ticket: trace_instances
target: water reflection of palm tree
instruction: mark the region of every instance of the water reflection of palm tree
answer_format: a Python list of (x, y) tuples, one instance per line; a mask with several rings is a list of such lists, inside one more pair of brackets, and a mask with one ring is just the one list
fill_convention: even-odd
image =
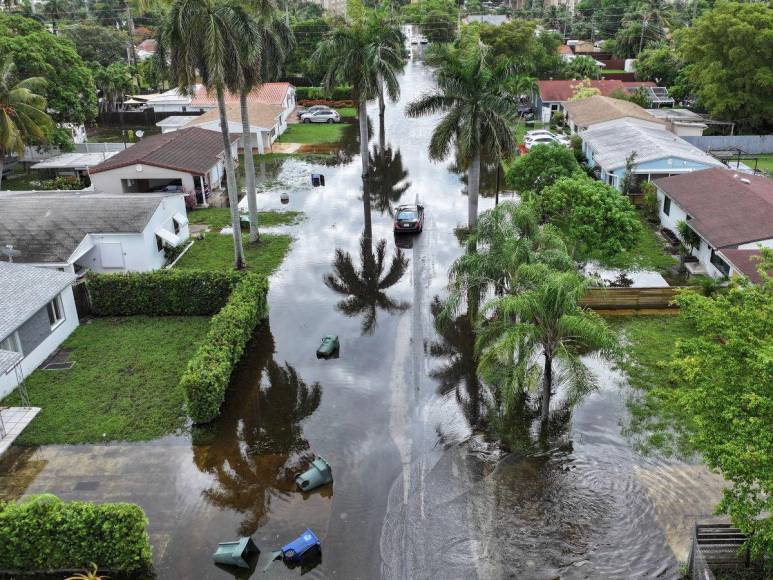
[(430, 307), (434, 320), (434, 325), (440, 340), (429, 343), (429, 351), (431, 356), (445, 359), (449, 361), (443, 366), (430, 372), (430, 376), (439, 382), (438, 391), (439, 395), (445, 395), (453, 392), (471, 428), (475, 429), (482, 426), (484, 406), (484, 388), (477, 374), (478, 358), (475, 348), (475, 332), (471, 318), (466, 312), (451, 320), (445, 320), (440, 314), (444, 306), (438, 297), (435, 297)]
[[(334, 291), (348, 297), (338, 302), (337, 309), (348, 316), (362, 316), (362, 334), (370, 334), (374, 332), (377, 320), (377, 311), (380, 309), (390, 314), (406, 310), (409, 305), (405, 302), (394, 300), (387, 295), (386, 291), (400, 280), (407, 270), (408, 260), (398, 247), (387, 269), (386, 240), (382, 239), (378, 241), (374, 251), (368, 226), (360, 240), (360, 259), (362, 268), (356, 268), (351, 254), (337, 248), (333, 266), (333, 272), (324, 277), (325, 284)], [(369, 206), (366, 210), (366, 217), (369, 217)]]
[(364, 184), (372, 197), (373, 207), (383, 214), (393, 215), (392, 204), (397, 204), (401, 197), (410, 186), (410, 182), (405, 181), (409, 174), (403, 165), (402, 156), (399, 150), (393, 150), (390, 146), (384, 147), (377, 145), (370, 154), (369, 171), (368, 178)]
[(318, 382), (308, 385), (290, 364), (280, 365), (270, 358), (254, 378), (258, 380), (264, 374), (269, 385), (263, 387), (253, 384), (235, 385), (237, 393), (229, 393), (229, 407), (218, 421), (213, 439), (210, 444), (194, 447), (194, 457), (198, 469), (214, 476), (216, 484), (203, 492), (205, 499), (220, 507), (232, 509), (246, 515), (239, 528), (239, 534), (250, 535), (260, 527), (269, 511), (272, 497), (294, 491), (294, 477), (301, 469), (301, 464), (311, 458), (308, 453), (309, 443), (303, 436), (302, 422), (314, 413), (321, 401), (322, 390)]

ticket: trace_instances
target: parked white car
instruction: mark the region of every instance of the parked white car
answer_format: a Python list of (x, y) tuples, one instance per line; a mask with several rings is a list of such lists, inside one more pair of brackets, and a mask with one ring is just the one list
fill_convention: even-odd
[(535, 145), (541, 144), (558, 143), (565, 146), (570, 146), (570, 140), (566, 137), (562, 135), (558, 135), (549, 131), (543, 130), (536, 130), (526, 134), (524, 140), (524, 144), (527, 150), (529, 150)]
[(300, 117), (301, 122), (306, 123), (336, 123), (340, 122), (341, 118), (338, 112), (331, 109), (319, 110), (312, 112), (302, 114)]

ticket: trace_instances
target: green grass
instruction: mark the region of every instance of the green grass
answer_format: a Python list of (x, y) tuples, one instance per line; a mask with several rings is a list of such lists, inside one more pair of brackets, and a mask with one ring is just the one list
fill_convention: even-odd
[[(769, 174), (773, 174), (773, 154), (769, 154), (767, 155), (759, 155), (757, 158), (757, 168), (761, 170), (765, 171)], [(754, 161), (752, 160), (745, 162), (752, 167), (754, 167)]]
[(642, 219), (641, 222), (642, 228), (636, 245), (628, 251), (611, 256), (604, 256), (591, 254), (588, 258), (598, 261), (602, 266), (630, 270), (651, 270), (666, 271), (678, 262), (666, 250), (663, 242), (658, 236), (651, 225)]
[(601, 71), (602, 76), (606, 73), (624, 73), (627, 72), (623, 69), (611, 69), (603, 68)]
[[(175, 267), (184, 269), (227, 270), (233, 268), (233, 238), (229, 235), (222, 235), (216, 232), (208, 232), (203, 240), (196, 240), (193, 245), (178, 262)], [(278, 268), (289, 249), (292, 239), (287, 235), (264, 235), (260, 236), (260, 242), (256, 244), (247, 242), (244, 237), (244, 251), (248, 269), (262, 274), (269, 275)]]
[[(192, 210), (188, 212), (188, 219), (191, 224), (202, 224), (210, 226), (212, 228), (222, 228), (231, 225), (231, 216), (229, 208), (215, 208), (211, 207)], [(258, 212), (258, 227), (267, 227), (281, 225), (289, 225), (297, 223), (303, 216), (303, 212), (291, 211), (268, 211), (264, 212)], [(248, 225), (242, 222), (242, 229), (247, 229)]]
[(296, 124), (290, 124), (284, 134), (277, 141), (291, 143), (315, 144), (322, 143), (335, 143), (341, 141), (346, 127), (344, 123), (300, 123)]
[(354, 107), (343, 107), (334, 109), (343, 117), (348, 117), (352, 118), (356, 117), (357, 112)]
[[(78, 327), (62, 346), (71, 350), (70, 360), (76, 362), (71, 370), (49, 371), (37, 370), (25, 380), (32, 405), (43, 408), (39, 414), (16, 441), (21, 444), (72, 444), (119, 440), (137, 441), (154, 439), (184, 428), (187, 421), (183, 406), (184, 394), (179, 385), (179, 379), (193, 353), (206, 335), (209, 320), (205, 317), (128, 317), (92, 320)], [(19, 405), (18, 396), (14, 393), (3, 401), (4, 405)]]
[(33, 173), (15, 172), (6, 177), (3, 178), (0, 184), (0, 189), (12, 191), (24, 191), (33, 190), (37, 189), (30, 183), (33, 181), (41, 181), (41, 175), (37, 173)]

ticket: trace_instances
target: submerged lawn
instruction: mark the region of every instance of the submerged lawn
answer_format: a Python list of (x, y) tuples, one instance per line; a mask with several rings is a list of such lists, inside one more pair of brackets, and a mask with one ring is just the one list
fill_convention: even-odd
[[(62, 346), (71, 351), (70, 360), (76, 362), (72, 369), (55, 371), (38, 370), (25, 380), (32, 405), (43, 409), (17, 440), (21, 444), (70, 444), (120, 440), (134, 441), (155, 439), (185, 427), (184, 394), (179, 386), (179, 379), (193, 353), (207, 334), (209, 319), (205, 317), (129, 317), (94, 319), (78, 327)], [(19, 404), (17, 394), (13, 393), (3, 401), (4, 406)]]
[[(194, 244), (176, 264), (175, 268), (213, 270), (228, 270), (233, 268), (233, 238), (229, 235), (223, 235), (217, 232), (207, 232), (203, 240), (196, 240)], [(248, 270), (268, 275), (278, 268), (289, 249), (292, 239), (287, 235), (272, 235), (262, 234), (258, 244), (251, 243), (243, 236), (244, 251)]]
[[(217, 208), (211, 207), (192, 210), (188, 212), (188, 219), (191, 224), (203, 224), (208, 225), (213, 228), (222, 228), (231, 225), (231, 216), (229, 208)], [(298, 222), (303, 214), (296, 211), (268, 211), (264, 212), (258, 212), (258, 227), (265, 227), (294, 224)], [(242, 228), (247, 229), (249, 224), (243, 223)]]

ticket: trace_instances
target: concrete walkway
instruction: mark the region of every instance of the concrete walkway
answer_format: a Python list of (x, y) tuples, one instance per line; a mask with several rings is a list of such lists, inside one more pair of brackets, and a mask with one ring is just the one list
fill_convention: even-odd
[(40, 411), (39, 407), (11, 407), (9, 408), (0, 408), (0, 419), (4, 428), (5, 434), (0, 429), (0, 456), (12, 445), (15, 440)]

